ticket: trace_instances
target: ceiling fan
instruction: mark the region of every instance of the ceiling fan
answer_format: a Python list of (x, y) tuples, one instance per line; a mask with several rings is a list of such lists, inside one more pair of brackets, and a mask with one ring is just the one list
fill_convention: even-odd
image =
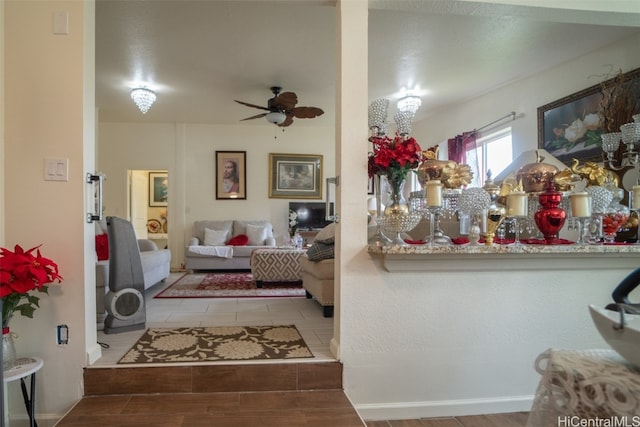
[(237, 103), (251, 107), (267, 111), (263, 113), (240, 120), (243, 121), (264, 117), (271, 123), (275, 124), (280, 127), (287, 127), (293, 123), (293, 118), (313, 118), (321, 115), (325, 112), (321, 109), (316, 107), (295, 107), (298, 101), (296, 93), (290, 92), (285, 92), (281, 93), (282, 87), (274, 86), (270, 88), (275, 97), (268, 99), (267, 107), (257, 105), (241, 101), (235, 100)]

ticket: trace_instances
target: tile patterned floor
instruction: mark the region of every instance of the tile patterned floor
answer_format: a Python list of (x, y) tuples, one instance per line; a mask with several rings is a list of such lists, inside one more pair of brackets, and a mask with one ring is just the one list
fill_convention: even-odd
[[(163, 283), (156, 285), (145, 292), (146, 304), (147, 327), (214, 326), (224, 326), (228, 325), (247, 326), (281, 324), (293, 324), (297, 327), (314, 356), (309, 362), (335, 360), (329, 349), (330, 341), (333, 336), (333, 318), (323, 318), (321, 306), (316, 301), (303, 298), (245, 298), (203, 299), (199, 298), (185, 299), (154, 299), (153, 297), (179, 278), (184, 273), (171, 273), (170, 277)], [(102, 349), (102, 357), (92, 366), (115, 366), (124, 353), (140, 338), (144, 331), (137, 331), (109, 334), (98, 331), (98, 341), (110, 347)]]

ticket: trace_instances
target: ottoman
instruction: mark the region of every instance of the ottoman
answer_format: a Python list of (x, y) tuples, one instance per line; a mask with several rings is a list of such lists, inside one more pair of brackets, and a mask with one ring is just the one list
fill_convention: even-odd
[(293, 248), (262, 248), (260, 249), (255, 249), (251, 254), (250, 262), (251, 272), (258, 288), (262, 287), (263, 282), (297, 282), (301, 281), (300, 258), (306, 251)]

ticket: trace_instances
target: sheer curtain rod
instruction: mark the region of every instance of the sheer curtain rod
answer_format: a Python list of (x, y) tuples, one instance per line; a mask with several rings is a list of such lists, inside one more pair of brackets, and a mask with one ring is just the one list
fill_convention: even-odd
[(516, 116), (516, 113), (517, 112), (513, 111), (508, 114), (494, 121), (474, 130), (476, 132), (488, 128), (493, 125), (507, 118), (511, 117), (512, 120), (515, 120)]

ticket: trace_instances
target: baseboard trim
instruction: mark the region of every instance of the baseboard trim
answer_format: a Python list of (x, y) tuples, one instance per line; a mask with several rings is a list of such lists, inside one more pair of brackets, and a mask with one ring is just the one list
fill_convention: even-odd
[(330, 345), (329, 349), (334, 358), (339, 361), (340, 360), (339, 356), (340, 356), (339, 348), (339, 344), (337, 340), (336, 340), (334, 336), (330, 341)]
[(95, 343), (88, 350), (86, 355), (87, 359), (87, 365), (89, 366), (94, 364), (102, 355), (101, 348), (99, 344)]
[(487, 399), (473, 399), (417, 402), (403, 402), (383, 404), (353, 404), (357, 411), (363, 419), (368, 421), (383, 420), (394, 420), (457, 416), (529, 411), (533, 403), (534, 395), (510, 397)]

